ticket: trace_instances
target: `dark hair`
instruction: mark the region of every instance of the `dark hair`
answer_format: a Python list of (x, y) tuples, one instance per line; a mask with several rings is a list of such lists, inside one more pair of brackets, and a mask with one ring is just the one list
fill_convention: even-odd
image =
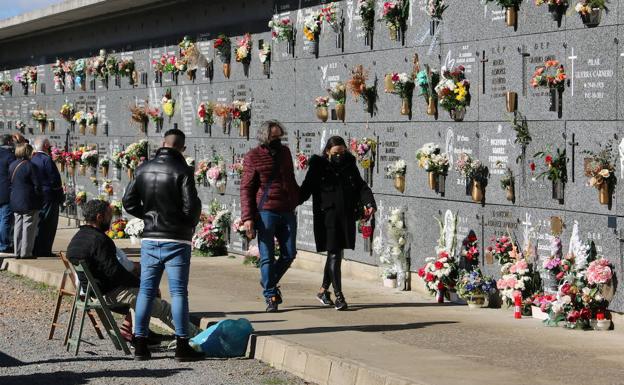
[(332, 147), (337, 146), (343, 146), (347, 147), (345, 141), (342, 137), (338, 136), (333, 136), (328, 139), (328, 140), (323, 151), (323, 156), (327, 156), (327, 153)]
[(107, 209), (111, 205), (107, 202), (99, 199), (92, 199), (87, 202), (82, 206), (82, 210), (84, 218), (87, 223), (95, 223), (97, 219), (97, 214), (105, 214)]
[(0, 145), (4, 146), (8, 146), (12, 144), (13, 143), (13, 139), (11, 135), (9, 134), (5, 134), (0, 137)]
[[(174, 147), (179, 148), (183, 148), (185, 144), (185, 134), (180, 130), (176, 128), (172, 129), (170, 129), (165, 132), (164, 137), (168, 144)], [(171, 136), (175, 136), (172, 138), (166, 139)]]

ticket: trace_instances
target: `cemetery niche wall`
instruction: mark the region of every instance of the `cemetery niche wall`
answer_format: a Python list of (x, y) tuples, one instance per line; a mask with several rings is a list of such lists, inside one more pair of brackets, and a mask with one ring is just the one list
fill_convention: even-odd
[[(67, 215), (76, 215), (74, 202), (101, 195), (118, 202), (143, 149), (148, 157), (160, 146), (162, 133), (175, 126), (188, 134), (186, 155), (199, 172), (198, 189), (206, 209), (231, 211), (231, 220), (220, 224), (231, 249), (240, 251), (248, 246), (228, 224), (240, 215), (239, 190), (242, 155), (256, 144), (255, 132), (264, 119), (278, 119), (288, 127), (286, 141), (295, 157), (297, 181), (303, 181), (306, 157), (319, 153), (328, 137), (339, 134), (349, 141), (374, 143), (372, 150), (359, 156), (361, 171), (373, 188), (379, 208), (369, 240), (359, 235), (356, 250), (346, 252), (346, 258), (382, 268), (383, 245), (373, 240), (388, 241), (387, 223), (396, 209), (401, 209), (408, 235), (399, 269), (415, 272), (437, 253), (440, 232), (435, 218), (456, 215), (455, 248), (471, 233), (477, 234), (481, 271), (499, 278), (500, 266), (488, 250), (492, 237), (511, 236), (538, 268), (552, 253), (553, 236), (560, 237), (565, 255), (574, 228), (583, 242), (593, 241), (599, 254), (609, 259), (617, 276), (622, 277), (623, 193), (619, 180), (624, 178), (624, 132), (621, 109), (624, 54), (621, 47), (624, 2), (612, 0), (598, 15), (579, 15), (572, 0), (567, 11), (557, 15), (531, 1), (519, 1), (514, 13), (501, 8), (496, 1), (445, 0), (446, 9), (431, 9), (429, 0), (412, 0), (398, 8), (396, 19), (384, 14), (384, 1), (362, 2), (373, 7), (372, 20), (356, 0), (325, 2), (310, 0), (236, 1), (190, 1), (130, 12), (105, 20), (93, 19), (81, 24), (1, 42), (0, 133), (22, 131), (29, 136), (47, 134), (62, 153), (80, 150), (91, 155), (65, 154), (63, 177), (69, 193)], [(298, 208), (298, 247), (305, 251), (314, 251), (311, 201)], [(609, 308), (624, 312), (624, 294), (618, 289)], [(434, 149), (435, 162), (417, 160), (418, 149)], [(364, 80), (353, 77), (360, 64)], [(398, 161), (405, 161), (401, 172), (394, 171)], [(99, 162), (106, 157), (111, 161), (105, 169)], [(468, 159), (472, 169), (458, 169)], [(147, 148), (132, 144), (147, 140)], [(344, 95), (334, 92), (344, 85)], [(113, 155), (126, 152), (120, 161)]]

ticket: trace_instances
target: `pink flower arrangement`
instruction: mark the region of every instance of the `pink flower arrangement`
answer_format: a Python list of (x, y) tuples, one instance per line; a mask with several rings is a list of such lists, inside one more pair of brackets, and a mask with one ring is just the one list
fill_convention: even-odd
[(300, 152), (299, 151), (296, 155), (296, 164), (295, 166), (297, 170), (305, 170), (308, 166), (308, 158), (304, 153)]
[(523, 275), (527, 273), (529, 271), (529, 267), (527, 262), (523, 259), (522, 259), (513, 264), (510, 268), (510, 273), (515, 274)]
[(610, 282), (613, 276), (613, 274), (610, 262), (606, 258), (601, 258), (591, 262), (587, 270), (587, 280), (590, 285), (599, 285), (606, 284)]

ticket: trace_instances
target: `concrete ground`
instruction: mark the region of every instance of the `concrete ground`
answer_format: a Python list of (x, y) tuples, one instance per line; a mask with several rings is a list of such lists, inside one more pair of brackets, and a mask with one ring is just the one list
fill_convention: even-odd
[[(489, 309), (469, 310), (467, 306), (434, 304), (434, 299), (414, 292), (400, 292), (357, 280), (346, 279), (343, 283), (343, 290), (350, 305), (350, 311), (338, 312), (331, 308), (321, 308), (314, 296), (322, 280), (320, 273), (291, 269), (282, 280), (283, 303), (279, 313), (265, 314), (259, 283), (259, 269), (243, 265), (241, 257), (193, 258), (189, 288), (191, 311), (204, 321), (244, 317), (252, 321), (258, 335), (253, 353), (257, 358), (319, 384), (493, 384), (624, 384), (624, 329), (616, 323), (614, 332), (581, 331), (544, 327), (539, 320), (528, 318), (514, 320), (511, 310)], [(60, 263), (54, 260), (22, 261), (23, 272), (36, 276), (38, 272), (61, 272)], [(68, 238), (73, 230), (62, 230), (59, 239)]]

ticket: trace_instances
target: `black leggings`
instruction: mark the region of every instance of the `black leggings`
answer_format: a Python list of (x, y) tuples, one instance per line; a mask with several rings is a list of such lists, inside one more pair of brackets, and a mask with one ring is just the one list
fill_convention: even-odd
[(341, 294), (341, 264), (343, 256), (343, 250), (335, 250), (333, 251), (328, 251), (327, 258), (324, 270), (324, 274), (322, 286), (323, 289), (327, 290), (331, 284), (333, 287), (336, 295)]

